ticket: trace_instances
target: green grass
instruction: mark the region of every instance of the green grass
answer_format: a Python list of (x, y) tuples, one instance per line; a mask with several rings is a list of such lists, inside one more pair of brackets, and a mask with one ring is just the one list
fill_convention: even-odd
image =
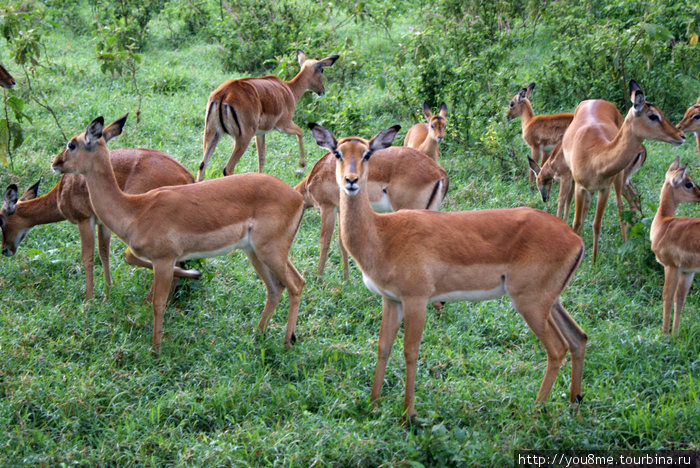
[[(429, 309), (418, 366), (416, 405), (422, 424), (419, 428), (399, 426), (405, 385), (401, 332), (394, 347), (379, 407), (369, 405), (381, 313), (381, 300), (367, 291), (354, 264), (349, 281), (343, 281), (337, 245), (334, 241), (324, 281), (315, 279), (320, 221), (317, 210), (307, 210), (290, 257), (306, 279), (297, 331), (301, 342), (288, 351), (283, 346), (287, 302), (285, 296), (265, 336), (255, 332), (265, 297), (264, 287), (242, 253), (200, 261), (203, 279), (185, 283), (167, 308), (161, 356), (151, 353), (151, 306), (144, 302), (153, 275), (123, 263), (120, 242), (114, 241), (112, 252), (113, 287), (107, 298), (101, 271), (96, 267), (96, 298), (86, 303), (77, 228), (67, 223), (36, 227), (13, 258), (0, 259), (0, 465), (114, 464), (280, 466), (333, 465), (349, 466), (406, 465), (409, 460), (429, 466), (470, 464), (488, 466), (508, 464), (516, 449), (698, 449), (700, 418), (697, 385), (700, 368), (700, 332), (698, 295), (691, 289), (679, 336), (672, 338), (660, 334), (662, 270), (649, 253), (648, 228), (622, 252), (614, 199), (605, 212), (598, 263), (590, 264), (592, 209), (583, 231), (588, 254), (561, 301), (589, 335), (580, 411), (571, 413), (568, 402), (569, 367), (567, 359), (546, 405), (532, 405), (546, 364), (545, 351), (506, 298), (480, 303), (452, 303), (440, 312)], [(138, 99), (128, 81), (101, 75), (90, 44), (77, 37), (52, 35), (47, 48), (54, 68), (41, 83), (69, 138), (100, 114), (109, 122), (130, 111), (125, 132), (111, 147), (152, 147), (172, 154), (194, 172), (200, 159), (204, 109), (209, 92), (230, 76), (221, 69), (216, 46), (195, 41), (173, 49), (162, 43), (148, 50), (138, 76), (144, 93), (140, 123), (134, 120)], [(494, 161), (466, 148), (449, 132), (441, 150), (441, 162), (452, 179), (444, 210), (495, 208), (526, 205), (555, 212), (555, 200), (545, 206), (526, 179), (525, 146), (518, 138), (519, 124), (503, 122), (517, 157)], [(15, 157), (15, 170), (0, 169), (3, 187), (13, 181), (25, 188), (44, 175), (43, 194), (59, 179), (50, 172), (50, 161), (66, 143), (52, 119), (36, 105), (27, 105), (34, 122), (26, 125), (27, 139)], [(652, 216), (665, 170), (675, 156), (693, 162), (698, 156), (692, 143), (679, 148), (649, 142), (649, 160), (633, 179), (643, 197), (645, 216)], [(295, 137), (274, 132), (268, 136), (266, 171), (296, 185), (297, 147)], [(393, 100), (375, 84), (359, 82), (347, 93), (368, 109)], [(231, 138), (223, 137), (210, 163), (206, 177), (218, 177), (233, 146)], [(322, 106), (345, 91), (334, 85), (334, 70), (327, 70), (327, 96), (304, 98)], [(306, 131), (304, 139), (309, 166), (323, 154)], [(253, 144), (238, 166), (237, 173), (258, 168)], [(390, 110), (377, 117), (375, 132), (392, 123)], [(407, 130), (416, 117), (407, 114), (399, 123)], [(694, 215), (696, 207), (682, 207), (682, 214)], [(504, 90), (504, 109), (513, 91)], [(11, 93), (23, 93), (22, 79)], [(382, 55), (390, 50), (379, 40)]]

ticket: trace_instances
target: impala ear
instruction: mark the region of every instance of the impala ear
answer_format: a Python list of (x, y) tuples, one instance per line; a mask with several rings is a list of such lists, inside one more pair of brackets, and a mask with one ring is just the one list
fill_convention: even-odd
[(399, 125), (395, 125), (380, 132), (371, 139), (369, 143), (369, 148), (371, 152), (386, 148), (392, 145), (393, 141), (401, 127)]
[(540, 166), (529, 156), (527, 156), (528, 162), (530, 168), (536, 176), (538, 176), (541, 170)]
[(102, 115), (91, 122), (88, 126), (85, 133), (85, 141), (86, 145), (91, 146), (95, 144), (102, 136), (104, 124), (104, 120)]
[(332, 66), (339, 57), (339, 55), (332, 55), (323, 59), (318, 62), (321, 66), (322, 67)]
[(442, 118), (446, 118), (448, 110), (448, 109), (445, 103), (443, 101), (440, 105), (439, 110), (439, 114)]
[(517, 101), (519, 102), (523, 100), (527, 97), (527, 88), (522, 88), (518, 93), (516, 97), (517, 97)]
[(305, 54), (302, 50), (298, 49), (297, 50), (297, 57), (299, 65), (302, 66), (303, 64), (307, 59)]
[(526, 89), (526, 95), (525, 97), (529, 98), (531, 94), (535, 87), (535, 83), (533, 82), (531, 83), (530, 83)]
[(10, 184), (7, 188), (3, 196), (3, 211), (5, 216), (13, 215), (16, 209), (16, 204), (18, 200), (18, 189), (16, 184)]
[(632, 79), (629, 83), (630, 99), (633, 104), (634, 109), (637, 116), (643, 111), (644, 105), (646, 101), (645, 96), (641, 88), (637, 82)]
[(38, 196), (38, 192), (39, 186), (42, 180), (42, 178), (40, 178), (37, 182), (28, 188), (25, 192), (19, 199), (19, 201), (26, 201), (34, 199)]
[(422, 110), (423, 108), (423, 113), (427, 120), (430, 120), (431, 116), (432, 118), (432, 113), (429, 106), (427, 102), (424, 102), (423, 105)]
[(126, 121), (128, 117), (128, 113), (121, 118), (113, 122), (103, 130), (103, 136), (106, 142), (121, 134)]
[(337, 148), (337, 141), (333, 135), (329, 130), (322, 126), (314, 123), (309, 123), (308, 125), (316, 142), (320, 147), (325, 148), (333, 152), (335, 152)]

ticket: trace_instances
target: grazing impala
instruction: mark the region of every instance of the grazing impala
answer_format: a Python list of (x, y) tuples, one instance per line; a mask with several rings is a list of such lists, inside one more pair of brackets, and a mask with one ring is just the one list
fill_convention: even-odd
[[(543, 115), (535, 116), (529, 98), (536, 84), (532, 82), (527, 88), (523, 88), (510, 100), (507, 115), (508, 120), (521, 116), (522, 139), (531, 147), (531, 158), (540, 165), (546, 161), (546, 153), (552, 150), (556, 144), (560, 142), (565, 131), (573, 118), (573, 113), (562, 113), (550, 115)], [(528, 177), (530, 181), (534, 180), (533, 174), (529, 172)]]
[(0, 86), (9, 89), (14, 87), (16, 83), (15, 79), (11, 76), (9, 72), (0, 64)]
[(177, 261), (221, 255), (236, 249), (242, 249), (267, 287), (267, 297), (258, 328), (264, 331), (284, 289), (288, 290), (290, 306), (284, 345), (289, 345), (295, 340), (294, 333), (304, 280), (289, 260), (288, 255), (303, 213), (303, 197), (281, 180), (265, 174), (250, 173), (216, 179), (194, 184), (158, 188), (142, 194), (130, 195), (120, 190), (110, 163), (106, 143), (121, 133), (126, 116), (105, 127), (102, 117), (95, 119), (84, 132), (70, 140), (65, 148), (53, 161), (53, 169), (63, 173), (79, 173), (85, 177), (92, 206), (100, 221), (127, 244), (134, 256), (152, 262), (154, 272), (153, 295), (153, 347), (157, 352), (161, 345), (163, 317), (173, 275), (173, 267)]
[(439, 144), (443, 140), (446, 125), (447, 107), (444, 102), (440, 104), (438, 115), (433, 115), (427, 102), (423, 102), (423, 113), (427, 120), (427, 123), (418, 123), (411, 127), (407, 133), (404, 142), (404, 146), (416, 149), (424, 153), (436, 161), (438, 160), (439, 152)]
[(668, 121), (657, 107), (647, 102), (645, 96), (636, 81), (631, 80), (629, 84), (630, 96), (633, 105), (624, 120), (614, 104), (603, 100), (587, 100), (580, 103), (575, 110), (574, 117), (562, 140), (562, 148), (566, 162), (571, 170), (575, 185), (575, 213), (573, 225), (574, 231), (580, 234), (593, 192), (599, 191), (593, 227), (594, 238), (593, 251), (593, 262), (597, 256), (599, 235), (604, 211), (609, 195), (611, 185), (616, 176), (635, 160), (638, 154), (639, 147), (645, 139), (657, 140), (679, 145), (685, 141), (685, 135)]
[(394, 213), (378, 214), (369, 206), (368, 175), (372, 153), (390, 146), (400, 126), (385, 129), (369, 141), (356, 136), (338, 140), (324, 127), (310, 124), (315, 141), (336, 156), (336, 181), (340, 188), (340, 232), (343, 243), (362, 271), (365, 286), (383, 297), (382, 323), (379, 336), (378, 357), (371, 398), (375, 403), (380, 396), (388, 358), (402, 320), (405, 320), (404, 349), (406, 368), (405, 416), (412, 418), (416, 413), (414, 405), (415, 378), (418, 353), (425, 322), (427, 301), (486, 300), (508, 294), (514, 306), (544, 346), (547, 354), (547, 367), (537, 397), (537, 401), (546, 401), (568, 349), (572, 359), (570, 402), (580, 400), (582, 374), (587, 336), (559, 303), (559, 298), (583, 258), (583, 241), (562, 220), (541, 211), (528, 208), (454, 212), (443, 212), (424, 210), (401, 210)]
[(688, 108), (682, 120), (677, 126), (677, 128), (685, 132), (695, 132), (698, 151), (700, 154), (700, 95), (695, 104)]
[(213, 91), (208, 99), (205, 120), (203, 155), (197, 174), (197, 181), (203, 180), (206, 166), (222, 133), (230, 134), (234, 140), (234, 150), (223, 172), (225, 176), (233, 173), (236, 165), (246, 150), (252, 138), (255, 137), (258, 157), (258, 171), (263, 172), (265, 157), (265, 134), (274, 129), (297, 136), (300, 156), (299, 165), (305, 166), (302, 129), (292, 121), (296, 104), (307, 89), (321, 95), (325, 93), (322, 77), (324, 68), (333, 65), (339, 56), (333, 55), (321, 60), (307, 59), (303, 51), (297, 49), (297, 56), (301, 69), (297, 75), (289, 81), (284, 81), (273, 75), (263, 77), (247, 78), (226, 81)]
[(700, 202), (700, 189), (686, 173), (687, 165), (680, 168), (678, 157), (668, 168), (660, 195), (659, 206), (651, 226), (651, 247), (659, 263), (664, 264), (665, 279), (663, 291), (663, 319), (662, 330), (665, 335), (669, 333), (672, 302), (674, 306), (673, 335), (679, 332), (681, 314), (686, 298), (696, 272), (700, 271), (700, 219), (688, 217), (674, 217), (677, 206), (684, 202)]
[[(103, 269), (106, 287), (110, 288), (111, 282), (109, 263), (109, 254), (111, 233), (101, 223), (95, 223), (96, 219), (89, 200), (87, 185), (83, 177), (76, 174), (65, 174), (53, 188), (44, 196), (37, 198), (39, 182), (30, 187), (20, 199), (15, 184), (9, 186), (4, 195), (4, 203), (0, 212), (3, 236), (2, 245), (2, 254), (12, 257), (23, 240), (33, 226), (66, 220), (78, 225), (81, 242), (82, 259), (85, 271), (86, 299), (93, 297), (93, 277), (95, 242), (94, 226), (97, 224), (98, 250)], [(195, 182), (192, 174), (174, 158), (155, 150), (126, 148), (109, 151), (110, 160), (120, 189), (127, 193), (142, 193), (157, 187), (188, 184)], [(125, 255), (127, 263), (139, 266), (149, 266), (141, 264), (127, 249)], [(174, 273), (178, 277), (194, 277), (193, 271), (185, 271), (176, 267)]]
[[(557, 216), (568, 222), (569, 211), (574, 191), (574, 182), (569, 168), (565, 161), (560, 142), (553, 150), (546, 162), (540, 168), (532, 158), (528, 157), (529, 164), (536, 177), (536, 182), (543, 201), (547, 203), (553, 179), (559, 179), (560, 185), (558, 197)], [(646, 159), (646, 148), (642, 144), (636, 158), (620, 173), (613, 179), (613, 186), (615, 190), (622, 231), (623, 240), (627, 239), (626, 223), (623, 218), (623, 212), (620, 195), (624, 196), (631, 211), (641, 211), (641, 200), (630, 179), (641, 167)]]
[[(448, 189), (448, 177), (443, 168), (435, 161), (415, 149), (403, 147), (389, 147), (375, 153), (368, 177), (368, 191), (372, 207), (378, 211), (393, 211), (403, 209), (438, 209), (445, 197)], [(318, 277), (323, 276), (336, 218), (339, 201), (339, 190), (335, 178), (336, 160), (332, 153), (328, 153), (316, 163), (307, 177), (294, 188), (304, 196), (306, 209), (313, 206), (320, 208), (321, 220), (320, 253), (318, 267)], [(348, 278), (348, 258), (339, 236), (339, 243), (342, 257), (344, 278)]]

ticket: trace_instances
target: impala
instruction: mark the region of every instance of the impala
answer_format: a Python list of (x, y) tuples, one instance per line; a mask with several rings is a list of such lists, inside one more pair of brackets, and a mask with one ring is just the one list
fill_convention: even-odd
[[(90, 204), (87, 186), (83, 177), (76, 174), (65, 174), (53, 188), (45, 195), (37, 198), (40, 181), (33, 185), (18, 199), (17, 187), (13, 184), (8, 187), (4, 196), (4, 203), (0, 212), (3, 236), (2, 245), (2, 253), (7, 256), (13, 256), (23, 239), (34, 226), (67, 220), (78, 226), (81, 242), (82, 259), (85, 271), (86, 299), (93, 297), (93, 276), (95, 245), (95, 224), (97, 224), (98, 249), (107, 289), (111, 286), (109, 259), (111, 232), (100, 223), (96, 223), (95, 215)], [(189, 184), (195, 182), (192, 174), (183, 166), (170, 156), (155, 150), (126, 148), (108, 151), (119, 187), (127, 193), (142, 193), (157, 187), (164, 186)], [(198, 277), (193, 270), (186, 271), (176, 266), (174, 273), (176, 277)], [(139, 266), (150, 266), (143, 264), (127, 250), (125, 256), (127, 263)]]
[[(553, 179), (559, 179), (560, 185), (558, 197), (557, 216), (568, 222), (569, 211), (574, 191), (574, 182), (569, 168), (565, 161), (560, 142), (553, 150), (546, 162), (540, 168), (532, 158), (528, 157), (529, 164), (536, 177), (537, 186), (543, 201), (547, 203)], [(641, 167), (645, 161), (647, 155), (645, 146), (641, 145), (636, 158), (621, 172), (613, 179), (613, 186), (615, 190), (623, 240), (627, 240), (626, 222), (624, 221), (620, 193), (624, 196), (631, 211), (641, 211), (641, 203), (640, 198), (630, 179)]]
[(593, 262), (597, 256), (599, 235), (604, 211), (609, 195), (611, 185), (616, 176), (635, 160), (639, 147), (645, 139), (655, 140), (675, 144), (682, 144), (685, 140), (685, 135), (668, 121), (657, 107), (647, 102), (645, 96), (636, 81), (631, 80), (629, 84), (630, 96), (633, 106), (624, 119), (614, 104), (604, 100), (587, 100), (580, 103), (575, 110), (574, 117), (562, 140), (562, 148), (566, 162), (570, 169), (575, 183), (575, 212), (573, 224), (574, 231), (580, 235), (593, 192), (599, 191), (593, 227), (594, 238), (593, 251)]
[(444, 102), (440, 104), (438, 115), (433, 115), (427, 102), (423, 102), (423, 113), (427, 120), (427, 123), (418, 123), (411, 127), (407, 133), (404, 142), (404, 146), (416, 149), (422, 152), (437, 161), (439, 154), (439, 144), (443, 140), (446, 125), (447, 107)]
[(568, 349), (572, 358), (570, 402), (579, 401), (586, 341), (586, 335), (561, 305), (558, 299), (583, 258), (583, 242), (564, 221), (541, 211), (528, 208), (454, 212), (443, 212), (424, 210), (401, 210), (394, 213), (379, 214), (372, 210), (369, 200), (368, 177), (372, 153), (390, 146), (400, 126), (389, 127), (368, 141), (357, 136), (337, 140), (325, 127), (309, 124), (318, 146), (328, 148), (336, 158), (336, 181), (340, 189), (340, 233), (343, 243), (362, 271), (363, 281), (369, 290), (382, 296), (383, 307), (378, 349), (378, 357), (371, 398), (375, 403), (380, 396), (388, 358), (400, 324), (404, 320), (404, 352), (406, 367), (405, 417), (415, 417), (414, 396), (417, 358), (426, 318), (426, 306), (429, 301), (486, 300), (508, 294), (517, 310), (544, 346), (547, 354), (547, 367), (537, 397), (538, 401), (546, 401)]
[[(508, 120), (521, 116), (522, 138), (531, 149), (531, 158), (540, 165), (546, 161), (546, 153), (552, 150), (556, 144), (560, 142), (565, 131), (573, 118), (573, 113), (561, 113), (550, 115), (541, 115), (535, 116), (529, 98), (536, 84), (532, 82), (527, 88), (523, 88), (510, 100), (507, 115)], [(533, 174), (529, 172), (528, 177), (530, 181), (534, 180)]]
[[(372, 207), (378, 211), (393, 211), (401, 209), (417, 209), (421, 208), (437, 210), (446, 196), (448, 188), (448, 178), (446, 172), (437, 162), (418, 151), (407, 147), (390, 147), (376, 152), (368, 176), (368, 191)], [(318, 277), (323, 276), (336, 218), (339, 202), (339, 190), (335, 178), (335, 158), (332, 153), (326, 153), (313, 167), (309, 174), (294, 188), (303, 195), (306, 209), (314, 206), (320, 208), (321, 222), (320, 249), (318, 268)], [(339, 236), (339, 244), (342, 257), (344, 279), (348, 277), (348, 258)]]
[(699, 96), (696, 103), (687, 109), (683, 118), (676, 127), (685, 132), (695, 132), (698, 151), (700, 154), (700, 96)]
[(203, 156), (197, 175), (197, 181), (203, 180), (206, 166), (223, 132), (234, 138), (234, 149), (223, 171), (224, 176), (233, 174), (236, 165), (246, 150), (252, 138), (255, 137), (258, 157), (258, 171), (263, 172), (265, 157), (265, 134), (274, 129), (297, 136), (300, 156), (299, 165), (305, 166), (302, 129), (292, 121), (297, 102), (307, 89), (321, 95), (325, 93), (322, 77), (324, 68), (333, 65), (339, 56), (333, 55), (321, 60), (307, 59), (303, 51), (297, 49), (297, 58), (301, 68), (298, 74), (288, 82), (272, 75), (261, 77), (228, 80), (211, 93), (208, 100), (205, 117)]
[(700, 202), (700, 189), (686, 173), (687, 165), (679, 168), (679, 161), (677, 157), (667, 171), (660, 195), (659, 206), (651, 226), (651, 247), (658, 262), (664, 265), (665, 279), (663, 291), (663, 319), (662, 330), (664, 334), (669, 334), (672, 303), (674, 304), (673, 335), (679, 332), (681, 314), (686, 298), (696, 272), (700, 271), (700, 219), (688, 217), (674, 217), (677, 206), (684, 202)]
[(142, 194), (126, 194), (120, 190), (110, 163), (106, 142), (122, 133), (126, 116), (105, 127), (103, 119), (99, 117), (89, 124), (85, 132), (71, 139), (64, 150), (54, 160), (52, 165), (55, 170), (64, 173), (79, 173), (85, 177), (91, 204), (100, 221), (126, 243), (135, 257), (152, 262), (154, 275), (153, 292), (153, 349), (159, 351), (162, 338), (162, 325), (175, 263), (183, 260), (221, 255), (236, 249), (242, 249), (265, 284), (267, 291), (265, 306), (257, 328), (264, 332), (284, 289), (289, 291), (289, 308), (285, 343), (288, 347), (295, 339), (294, 333), (304, 280), (289, 260), (288, 255), (303, 213), (303, 197), (282, 181), (272, 176), (256, 173), (243, 174), (192, 184), (158, 188)]
[(0, 63), (0, 86), (9, 89), (14, 87), (16, 83), (15, 79), (11, 75)]

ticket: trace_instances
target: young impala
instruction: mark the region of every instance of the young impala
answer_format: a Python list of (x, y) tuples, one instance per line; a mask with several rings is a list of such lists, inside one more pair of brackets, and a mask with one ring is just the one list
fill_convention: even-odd
[[(549, 158), (540, 168), (532, 158), (528, 157), (530, 168), (534, 172), (538, 189), (544, 203), (548, 200), (553, 180), (559, 178), (560, 184), (558, 197), (557, 216), (568, 222), (570, 207), (574, 192), (574, 182), (569, 168), (566, 162), (559, 142), (552, 151)], [(630, 179), (641, 167), (646, 159), (647, 154), (645, 146), (641, 145), (636, 158), (621, 172), (613, 180), (621, 226), (623, 240), (627, 240), (626, 223), (623, 216), (624, 211), (621, 201), (621, 196), (624, 196), (631, 211), (641, 211), (641, 200)]]
[[(527, 88), (523, 88), (510, 100), (507, 115), (508, 121), (521, 115), (522, 138), (531, 149), (531, 158), (538, 164), (543, 165), (546, 160), (546, 153), (550, 152), (556, 144), (560, 142), (565, 131), (573, 118), (573, 113), (561, 113), (550, 115), (541, 115), (535, 116), (529, 98), (536, 84), (532, 82)], [(530, 181), (534, 180), (533, 174), (528, 171), (528, 177)]]
[(404, 146), (416, 149), (427, 155), (436, 161), (438, 160), (439, 152), (439, 144), (443, 140), (446, 125), (447, 107), (444, 102), (439, 105), (439, 113), (436, 115), (432, 114), (428, 102), (423, 102), (423, 113), (427, 120), (427, 123), (418, 123), (411, 127), (407, 133), (404, 142)]
[(593, 192), (599, 192), (593, 228), (594, 237), (593, 250), (593, 262), (597, 256), (599, 235), (604, 211), (609, 195), (611, 185), (617, 175), (633, 162), (644, 139), (656, 140), (679, 145), (685, 141), (685, 135), (668, 121), (657, 107), (647, 102), (645, 96), (636, 81), (631, 80), (629, 84), (630, 98), (633, 105), (624, 119), (614, 104), (604, 100), (587, 100), (580, 103), (575, 110), (574, 119), (564, 135), (562, 142), (564, 157), (575, 182), (575, 213), (573, 225), (574, 231), (580, 234)]
[(687, 109), (683, 118), (677, 126), (677, 128), (685, 132), (695, 132), (698, 152), (700, 153), (700, 96), (699, 96), (696, 103)]
[[(13, 256), (23, 239), (34, 226), (67, 220), (78, 226), (81, 242), (82, 259), (85, 271), (86, 299), (90, 299), (93, 294), (93, 277), (95, 242), (95, 223), (97, 227), (98, 250), (104, 274), (106, 288), (110, 289), (111, 281), (109, 258), (111, 232), (97, 221), (90, 203), (85, 178), (77, 174), (65, 174), (53, 188), (45, 195), (37, 198), (39, 182), (32, 186), (19, 198), (15, 184), (9, 186), (4, 195), (4, 203), (0, 211), (0, 222), (3, 234), (2, 253), (6, 256)], [(127, 193), (142, 193), (161, 186), (189, 184), (195, 182), (192, 174), (176, 160), (170, 156), (155, 150), (126, 148), (109, 151), (110, 160), (120, 189)], [(127, 248), (124, 255), (128, 264), (149, 267), (131, 254)], [(195, 271), (186, 271), (176, 266), (174, 273), (176, 277), (198, 277)]]
[(208, 99), (205, 118), (203, 157), (197, 173), (197, 181), (203, 180), (207, 164), (222, 133), (229, 134), (234, 140), (234, 149), (223, 171), (224, 175), (233, 174), (236, 165), (246, 150), (252, 138), (255, 137), (258, 157), (258, 171), (263, 172), (265, 157), (265, 134), (274, 129), (297, 136), (300, 156), (299, 165), (305, 166), (302, 129), (292, 121), (296, 104), (307, 89), (321, 95), (325, 93), (322, 76), (325, 67), (331, 66), (338, 59), (339, 55), (333, 55), (321, 60), (307, 59), (303, 51), (297, 49), (297, 57), (301, 70), (291, 81), (284, 81), (273, 75), (263, 77), (247, 78), (226, 81), (213, 91)]
[(9, 89), (14, 87), (16, 83), (15, 79), (11, 75), (0, 63), (0, 86)]
[[(375, 210), (384, 212), (405, 209), (439, 209), (446, 195), (448, 188), (448, 178), (446, 172), (438, 163), (417, 150), (405, 147), (390, 147), (376, 152), (368, 177), (368, 192), (372, 206)], [(339, 202), (339, 192), (335, 177), (335, 158), (332, 153), (326, 153), (314, 166), (308, 175), (294, 188), (304, 196), (305, 208), (315, 206), (320, 208), (321, 222), (320, 249), (318, 268), (318, 277), (323, 276), (329, 249), (334, 229)], [(342, 257), (343, 275), (347, 279), (349, 273), (347, 252), (338, 236), (339, 244)]]
[(266, 286), (267, 295), (263, 312), (257, 327), (264, 332), (284, 289), (288, 290), (290, 306), (284, 345), (289, 345), (295, 340), (294, 333), (304, 280), (289, 260), (288, 255), (303, 213), (303, 197), (281, 180), (265, 174), (250, 173), (216, 179), (194, 184), (158, 188), (142, 194), (130, 195), (121, 191), (114, 176), (106, 143), (121, 133), (126, 116), (105, 127), (102, 117), (95, 119), (84, 132), (70, 140), (65, 148), (54, 160), (52, 166), (57, 172), (82, 174), (86, 180), (91, 204), (100, 221), (126, 243), (136, 257), (150, 261), (154, 272), (153, 295), (153, 349), (159, 351), (162, 338), (162, 323), (175, 263), (184, 260), (222, 255), (235, 249), (243, 250)]
[(669, 167), (661, 191), (658, 209), (651, 226), (651, 247), (659, 263), (664, 264), (665, 279), (663, 291), (663, 319), (662, 330), (664, 334), (669, 334), (672, 303), (674, 307), (673, 335), (679, 332), (681, 313), (689, 290), (696, 272), (700, 271), (700, 218), (674, 217), (677, 206), (684, 202), (700, 202), (700, 189), (686, 173), (687, 166), (679, 167), (678, 157)]
[(378, 350), (378, 357), (371, 398), (375, 403), (380, 396), (388, 358), (402, 320), (405, 324), (404, 349), (406, 368), (405, 416), (412, 418), (416, 413), (414, 405), (415, 378), (418, 353), (426, 318), (426, 306), (429, 301), (486, 300), (508, 294), (514, 306), (544, 346), (547, 354), (547, 366), (537, 397), (538, 402), (546, 400), (568, 350), (572, 358), (570, 402), (580, 399), (586, 335), (559, 302), (559, 298), (583, 258), (583, 241), (562, 220), (541, 211), (528, 208), (454, 212), (442, 212), (426, 210), (401, 210), (394, 213), (378, 214), (370, 207), (368, 177), (373, 153), (391, 145), (400, 126), (385, 129), (369, 141), (359, 137), (337, 139), (323, 127), (311, 123), (312, 134), (319, 146), (326, 148), (336, 157), (336, 181), (340, 189), (340, 233), (343, 243), (362, 271), (363, 281), (369, 290), (382, 296), (383, 308)]

